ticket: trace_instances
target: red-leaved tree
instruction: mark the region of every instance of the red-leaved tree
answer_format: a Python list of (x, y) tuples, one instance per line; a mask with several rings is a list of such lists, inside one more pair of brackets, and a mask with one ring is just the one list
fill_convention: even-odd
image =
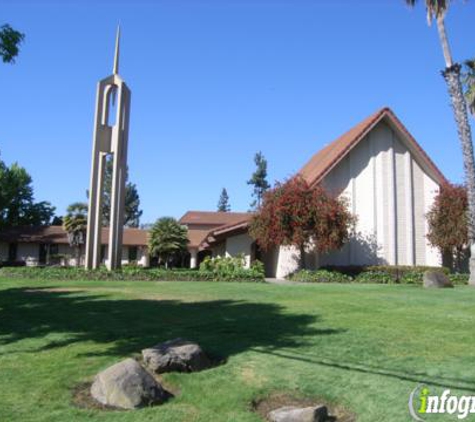
[(331, 195), (321, 186), (311, 188), (307, 182), (301, 177), (297, 176), (283, 183), (277, 183), (273, 189), (267, 192), (264, 196), (262, 205), (255, 215), (251, 223), (250, 234), (264, 251), (276, 246), (294, 246), (300, 249), (300, 267), (305, 268), (305, 248), (313, 242), (319, 252), (326, 252), (339, 249), (348, 241), (355, 219), (348, 210), (346, 200)]
[(466, 254), (469, 242), (468, 239), (468, 202), (466, 189), (463, 185), (445, 184), (441, 188), (438, 194), (435, 198), (432, 206), (427, 215), (428, 225), (429, 230), (427, 237), (431, 245), (440, 249), (443, 255), (453, 261), (448, 264), (459, 269)]

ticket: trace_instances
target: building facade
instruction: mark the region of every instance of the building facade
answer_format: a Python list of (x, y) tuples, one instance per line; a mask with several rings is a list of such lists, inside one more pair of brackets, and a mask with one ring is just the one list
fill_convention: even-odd
[[(441, 265), (441, 256), (438, 250), (430, 246), (427, 240), (428, 227), (426, 216), (441, 185), (447, 180), (400, 121), (390, 109), (384, 108), (361, 122), (313, 156), (299, 173), (310, 185), (322, 184), (330, 193), (347, 199), (350, 210), (357, 219), (355, 234), (341, 250), (323, 254), (317, 253), (315, 247), (308, 246), (306, 261), (308, 269), (315, 269), (321, 266), (378, 265), (421, 265), (436, 266)], [(300, 260), (300, 252), (294, 247), (278, 247), (263, 253), (248, 234), (248, 227), (251, 216), (246, 219), (216, 228), (210, 232), (198, 247), (210, 250), (214, 256), (233, 256), (244, 254), (248, 265), (257, 258), (264, 262), (267, 276), (281, 278), (295, 271)]]

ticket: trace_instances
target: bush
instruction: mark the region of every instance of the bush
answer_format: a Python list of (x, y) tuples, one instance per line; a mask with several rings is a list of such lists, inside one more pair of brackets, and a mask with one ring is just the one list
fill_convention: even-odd
[(236, 257), (218, 257), (214, 258), (206, 257), (200, 265), (199, 273), (211, 273), (217, 279), (221, 279), (225, 281), (234, 280), (245, 280), (249, 279), (259, 281), (263, 281), (265, 276), (264, 273), (264, 266), (261, 262), (257, 261), (253, 263), (250, 269), (245, 268), (245, 258), (243, 254)]
[(330, 271), (322, 269), (316, 271), (306, 270), (301, 270), (291, 275), (289, 279), (293, 281), (303, 282), (320, 283), (347, 283), (352, 281), (352, 278), (350, 276), (334, 271)]
[(429, 270), (438, 270), (447, 274), (454, 284), (467, 284), (468, 280), (468, 275), (462, 274), (451, 274), (447, 268), (441, 267), (415, 266), (348, 266), (344, 267), (332, 266), (327, 266), (315, 271), (303, 270), (297, 272), (288, 277), (290, 280), (304, 282), (322, 282), (345, 283), (354, 281), (360, 283), (395, 284), (407, 284), (422, 285), (424, 273)]
[(453, 273), (455, 274), (449, 274), (449, 278), (453, 285), (467, 285), (469, 280), (469, 274)]
[(395, 283), (395, 279), (389, 274), (383, 271), (378, 271), (374, 270), (372, 271), (362, 272), (356, 276), (355, 281), (359, 283), (368, 283), (387, 284), (391, 284)]
[(201, 271), (186, 269), (177, 269), (169, 270), (153, 268), (145, 268), (129, 266), (117, 271), (109, 271), (104, 267), (94, 270), (85, 270), (84, 268), (70, 267), (23, 267), (19, 268), (7, 267), (0, 269), (0, 277), (23, 279), (42, 280), (88, 280), (93, 281), (97, 280), (152, 281), (243, 281), (258, 282), (263, 281), (264, 276), (252, 270), (241, 269), (226, 277), (221, 277), (215, 273), (210, 271)]

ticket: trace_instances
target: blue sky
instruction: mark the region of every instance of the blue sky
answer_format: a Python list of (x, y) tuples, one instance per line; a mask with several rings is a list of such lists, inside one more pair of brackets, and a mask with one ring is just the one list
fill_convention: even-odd
[[(61, 215), (69, 203), (85, 199), (89, 176), (96, 82), (111, 73), (116, 25), (120, 20), (122, 31), (120, 72), (132, 90), (132, 101), (129, 155), (130, 180), (137, 184), (144, 212), (143, 224), (164, 215), (179, 217), (189, 209), (214, 210), (222, 187), (227, 187), (233, 211), (248, 210), (252, 191), (246, 183), (254, 168), (253, 155), (260, 149), (269, 161), (269, 181), (281, 180), (295, 173), (315, 152), (380, 107), (390, 106), (448, 178), (459, 183), (463, 177), (461, 154), (446, 87), (440, 72), (444, 64), (435, 27), (428, 28), (422, 4), (415, 10), (408, 9), (402, 0), (318, 0), (124, 1), (0, 1), (0, 24), (9, 23), (27, 35), (15, 66), (0, 64), (0, 154), (8, 164), (18, 160), (33, 176), (36, 200), (50, 200)], [(455, 1), (446, 20), (454, 58), (459, 61), (475, 56), (475, 2)]]

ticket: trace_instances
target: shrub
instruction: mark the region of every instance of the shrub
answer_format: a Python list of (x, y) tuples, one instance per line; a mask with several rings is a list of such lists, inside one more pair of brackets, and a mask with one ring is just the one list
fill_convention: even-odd
[(469, 274), (455, 273), (453, 274), (449, 274), (449, 278), (453, 285), (467, 285), (469, 280)]
[(200, 266), (199, 273), (211, 273), (217, 279), (228, 280), (245, 279), (264, 280), (264, 268), (263, 264), (257, 261), (253, 263), (250, 269), (245, 268), (245, 258), (243, 254), (236, 257), (218, 257), (214, 258), (206, 257)]
[(350, 276), (334, 271), (330, 271), (322, 269), (316, 271), (306, 270), (301, 270), (291, 275), (289, 279), (293, 281), (303, 282), (320, 283), (347, 283), (352, 281), (352, 278)]
[(442, 271), (452, 279), (454, 284), (467, 284), (468, 275), (460, 274), (450, 274), (448, 269), (443, 267), (413, 266), (360, 266), (332, 267), (323, 267), (317, 271), (303, 270), (297, 272), (289, 276), (289, 280), (305, 282), (323, 282), (342, 283), (354, 281), (360, 283), (395, 284), (407, 284), (422, 285), (424, 273), (429, 270), (437, 270)]
[(359, 283), (366, 283), (389, 284), (394, 284), (395, 280), (391, 275), (383, 271), (372, 270), (374, 271), (368, 271), (359, 273), (354, 280)]
[(129, 266), (117, 271), (107, 271), (104, 266), (96, 270), (86, 270), (82, 268), (72, 267), (23, 267), (19, 268), (7, 267), (0, 269), (0, 276), (10, 278), (40, 280), (112, 280), (151, 281), (245, 281), (258, 282), (263, 281), (263, 276), (252, 270), (241, 269), (226, 277), (222, 277), (215, 273), (210, 271), (201, 271), (185, 269), (177, 269), (169, 270), (154, 268), (145, 269), (145, 268)]

